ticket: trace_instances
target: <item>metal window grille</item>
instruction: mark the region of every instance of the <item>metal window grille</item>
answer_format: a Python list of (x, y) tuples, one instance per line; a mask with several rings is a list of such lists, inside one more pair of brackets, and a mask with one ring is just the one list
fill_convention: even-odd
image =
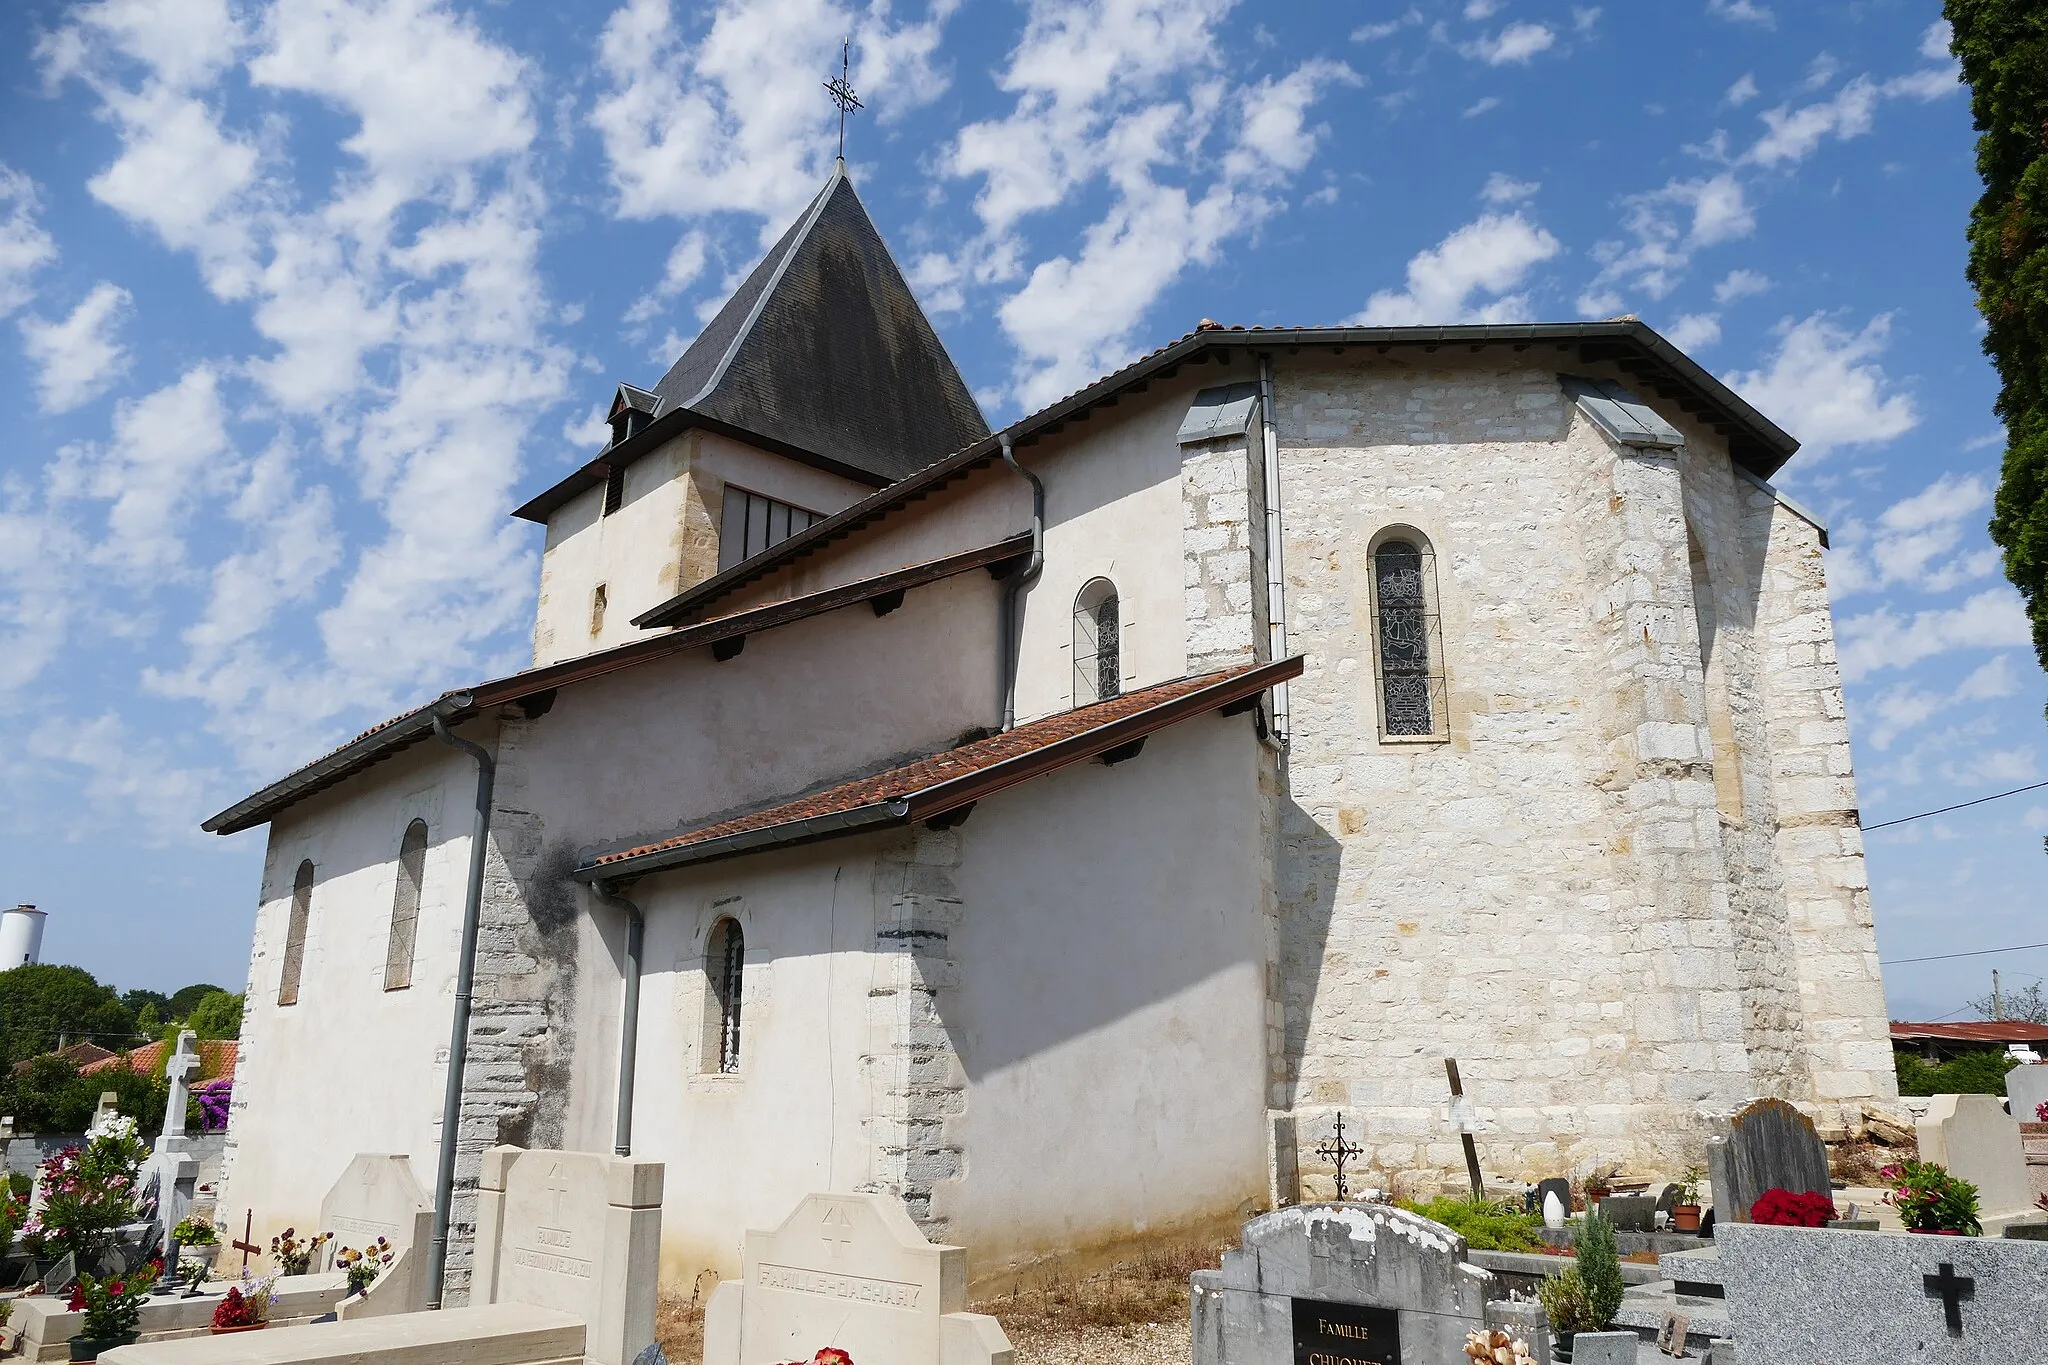
[(298, 1000), (305, 944), (310, 913), (310, 900), (314, 882), (314, 864), (309, 860), (302, 862), (296, 874), (292, 896), (287, 938), (283, 958), (277, 1002), (280, 1007), (294, 1005)]
[(424, 820), (414, 820), (406, 829), (401, 844), (384, 976), (384, 989), (388, 991), (410, 987), (425, 860), (428, 842), (428, 828)]
[(1120, 601), (1114, 585), (1101, 578), (1086, 584), (1076, 600), (1073, 630), (1073, 703), (1077, 706), (1120, 696), (1121, 686), (1120, 641)]
[(618, 511), (623, 503), (626, 467), (622, 465), (608, 466), (602, 510), (602, 515), (607, 517)]
[(1389, 737), (1428, 737), (1445, 734), (1444, 682), (1439, 662), (1439, 623), (1433, 588), (1433, 553), (1407, 540), (1389, 540), (1374, 552), (1372, 573), (1375, 658), (1380, 693), (1382, 734)]
[(729, 485), (724, 493), (718, 567), (723, 571), (806, 529), (823, 518), (822, 514)]
[(717, 967), (717, 996), (720, 1013), (718, 1048), (718, 1071), (722, 1074), (736, 1074), (740, 1071), (741, 1013), (743, 989), (744, 951), (743, 933), (737, 921), (728, 919), (721, 923), (719, 933), (715, 936)]

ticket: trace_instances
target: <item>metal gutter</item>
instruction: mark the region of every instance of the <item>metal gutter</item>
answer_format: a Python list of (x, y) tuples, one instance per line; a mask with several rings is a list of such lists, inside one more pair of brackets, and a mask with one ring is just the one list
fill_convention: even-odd
[(645, 921), (638, 904), (613, 890), (611, 881), (601, 880), (589, 883), (596, 900), (622, 910), (628, 920), (624, 954), (617, 1093), (615, 1104), (615, 1156), (631, 1156), (633, 1113), (637, 1060), (637, 1042)]

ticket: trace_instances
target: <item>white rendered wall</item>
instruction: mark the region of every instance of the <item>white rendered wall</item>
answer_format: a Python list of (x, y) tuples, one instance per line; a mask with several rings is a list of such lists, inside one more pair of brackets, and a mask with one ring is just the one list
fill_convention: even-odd
[[(431, 740), (403, 752), (350, 783), (297, 805), (271, 827), (252, 949), (218, 1215), (240, 1236), (244, 1210), (253, 1210), (258, 1240), (291, 1227), (312, 1230), (326, 1192), (358, 1151), (407, 1153), (421, 1182), (431, 1187), (436, 1160), (477, 769), (471, 759)], [(410, 987), (386, 992), (383, 985), (400, 843), (414, 818), (429, 827)], [(278, 1006), (278, 989), (296, 871), (309, 858), (315, 871), (297, 1004)], [(463, 733), (489, 746), (489, 727), (473, 724)]]

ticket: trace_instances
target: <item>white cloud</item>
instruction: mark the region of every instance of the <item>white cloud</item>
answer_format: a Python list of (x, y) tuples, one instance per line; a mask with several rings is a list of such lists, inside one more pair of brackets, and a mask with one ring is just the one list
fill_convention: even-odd
[(1462, 117), (1469, 119), (1481, 116), (1500, 106), (1503, 101), (1498, 97), (1489, 95), (1482, 98), (1465, 108), (1462, 112)]
[(1936, 19), (1923, 33), (1918, 48), (1919, 55), (1928, 60), (1940, 62), (1949, 60), (1951, 56), (1950, 47), (1953, 37), (1952, 27), (1947, 19)]
[(1695, 313), (1682, 315), (1663, 331), (1667, 339), (1681, 350), (1692, 351), (1714, 345), (1721, 339), (1722, 329), (1718, 315), (1713, 313)]
[(1412, 9), (1400, 19), (1367, 23), (1356, 27), (1349, 33), (1350, 40), (1355, 43), (1373, 42), (1392, 35), (1402, 29), (1419, 23), (1422, 19), (1418, 12)]
[(1481, 198), (1487, 203), (1500, 206), (1510, 205), (1533, 197), (1541, 188), (1538, 182), (1516, 180), (1504, 173), (1496, 172), (1489, 176), (1481, 192)]
[(2030, 628), (2019, 595), (2008, 586), (2000, 586), (1977, 593), (1955, 607), (1922, 610), (1904, 618), (1885, 608), (1841, 619), (1838, 630), (1840, 662), (1845, 680), (1853, 683), (1887, 669), (1904, 669), (1925, 659), (1961, 650), (2026, 647), (2030, 641)]
[(1679, 284), (1698, 250), (1746, 237), (1755, 229), (1755, 217), (1741, 182), (1729, 171), (1709, 177), (1670, 181), (1662, 188), (1623, 199), (1623, 223), (1635, 238), (1632, 243), (1609, 240), (1596, 244), (1592, 254), (1603, 267), (1579, 299), (1580, 312), (1591, 317), (1614, 313), (1621, 302), (1620, 289), (1636, 289), (1657, 300), (1666, 296)]
[(1506, 0), (1467, 0), (1463, 10), (1464, 17), (1470, 21), (1484, 21), (1505, 7)]
[(629, 323), (645, 322), (660, 313), (670, 300), (696, 282), (704, 272), (710, 247), (708, 236), (700, 230), (690, 230), (678, 240), (666, 259), (662, 278), (653, 288), (641, 296), (625, 313), (624, 318)]
[(1807, 453), (1817, 455), (1843, 445), (1879, 444), (1896, 438), (1919, 423), (1919, 415), (1911, 397), (1897, 391), (1876, 360), (1888, 344), (1892, 315), (1883, 313), (1854, 333), (1834, 322), (1823, 312), (1795, 322), (1788, 318), (1775, 329), (1780, 344), (1763, 368), (1724, 375), (1723, 379), (1768, 417), (1800, 439)]
[(1724, 306), (1743, 298), (1766, 293), (1772, 286), (1772, 281), (1762, 273), (1745, 268), (1739, 268), (1732, 271), (1716, 284), (1713, 293), (1715, 301)]
[(1775, 29), (1776, 18), (1772, 10), (1751, 0), (1708, 0), (1707, 10), (1712, 15), (1734, 22), (1751, 24), (1764, 29)]
[(1855, 704), (1858, 719), (1871, 718), (1870, 728), (1857, 736), (1881, 751), (1888, 749), (1897, 739), (1935, 716), (1951, 716), (1967, 703), (1999, 699), (2017, 694), (2021, 686), (2007, 654), (1999, 654), (1970, 673), (1952, 692), (1931, 691), (1908, 683), (1899, 683)]
[(1495, 35), (1482, 36), (1466, 50), (1491, 66), (1529, 63), (1537, 55), (1552, 48), (1556, 42), (1556, 33), (1546, 24), (1528, 21), (1519, 21), (1508, 25)]
[(1853, 518), (1836, 527), (1837, 549), (1830, 555), (1829, 582), (1837, 601), (1871, 589), (1905, 584), (1925, 593), (1943, 592), (1995, 573), (1999, 564), (1998, 551), (1984, 539), (1984, 514), (1991, 502), (1991, 489), (1982, 477), (1948, 473), (1920, 492), (1894, 504), (1881, 514), (1873, 527)]
[(1726, 89), (1722, 102), (1731, 107), (1740, 107), (1759, 95), (1760, 89), (1752, 73), (1746, 73)]
[(1748, 150), (1743, 160), (1768, 168), (1806, 160), (1829, 136), (1844, 141), (1868, 133), (1874, 125), (1875, 112), (1883, 91), (1868, 75), (1860, 75), (1844, 85), (1832, 98), (1796, 109), (1784, 104), (1759, 115), (1769, 131)]
[(217, 373), (203, 365), (186, 371), (178, 380), (116, 409), (111, 438), (104, 447), (73, 447), (71, 464), (56, 487), (56, 492), (106, 502), (106, 531), (92, 558), (134, 580), (180, 572), (185, 566), (189, 511), (219, 478), (229, 446)]
[[(1554, 236), (1519, 213), (1488, 212), (1449, 234), (1441, 243), (1416, 255), (1406, 266), (1407, 289), (1377, 291), (1351, 322), (1357, 325), (1407, 325), (1520, 320), (1528, 315), (1527, 294), (1513, 294), (1533, 267), (1558, 255), (1563, 248)], [(1474, 306), (1474, 293), (1495, 296)]]
[(1603, 13), (1603, 9), (1598, 6), (1585, 7), (1573, 6), (1572, 10), (1575, 32), (1583, 35), (1591, 33), (1596, 26)]
[(108, 282), (99, 283), (65, 320), (51, 323), (33, 315), (24, 317), (20, 324), (26, 355), (38, 368), (36, 383), (39, 408), (50, 413), (69, 411), (104, 393), (126, 370), (129, 356), (116, 337), (132, 301), (128, 291)]
[(1830, 85), (1841, 70), (1841, 62), (1829, 52), (1823, 50), (1809, 63), (1806, 73), (1801, 82), (1801, 90), (1816, 91)]
[(27, 302), (32, 294), (28, 281), (37, 270), (55, 260), (58, 252), (48, 233), (35, 221), (39, 203), (34, 183), (25, 175), (0, 162), (0, 317), (4, 317)]

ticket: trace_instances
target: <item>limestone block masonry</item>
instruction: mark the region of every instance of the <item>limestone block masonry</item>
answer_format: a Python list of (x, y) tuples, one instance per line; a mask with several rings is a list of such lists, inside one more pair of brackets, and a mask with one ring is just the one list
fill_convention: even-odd
[[(1615, 446), (1573, 407), (1542, 360), (1509, 371), (1446, 358), (1428, 367), (1298, 356), (1277, 374), (1290, 650), (1308, 657), (1292, 695), (1292, 742), (1279, 812), (1281, 1050), (1273, 1105), (1305, 1132), (1342, 1108), (1372, 1170), (1462, 1184), (1462, 1146), (1445, 1116), (1444, 1057), (1458, 1058), (1488, 1174), (1535, 1177), (1609, 1161), (1673, 1171), (1697, 1161), (1710, 1119), (1762, 1094), (1831, 1107), (1822, 1122), (1891, 1092), (1889, 1069), (1866, 1044), (1886, 1036), (1816, 530), (1732, 466), (1719, 436), (1673, 411), (1688, 443), (1682, 453)], [(1448, 735), (1381, 738), (1366, 547), (1393, 527), (1433, 550)], [(1215, 575), (1187, 546), (1190, 604)]]

